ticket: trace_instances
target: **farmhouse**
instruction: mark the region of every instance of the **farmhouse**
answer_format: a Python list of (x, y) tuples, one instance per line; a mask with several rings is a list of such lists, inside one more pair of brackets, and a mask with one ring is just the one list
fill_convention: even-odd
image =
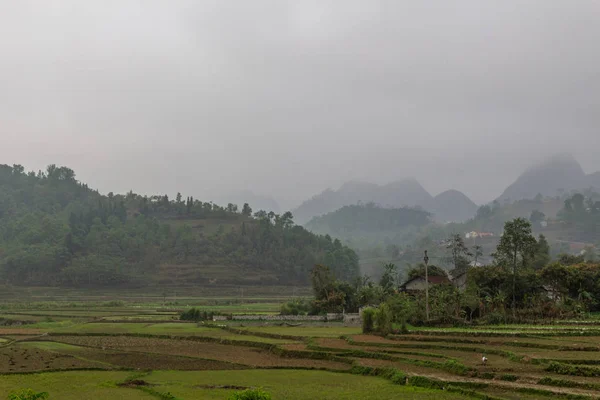
[[(416, 277), (409, 280), (402, 285), (401, 290), (407, 292), (413, 292), (425, 290), (426, 282), (424, 277)], [(430, 285), (449, 284), (450, 280), (444, 276), (429, 276), (428, 279)]]
[(496, 236), (493, 233), (489, 232), (481, 232), (471, 231), (473, 232), (468, 232), (465, 234), (465, 238), (469, 239), (480, 238), (492, 237)]

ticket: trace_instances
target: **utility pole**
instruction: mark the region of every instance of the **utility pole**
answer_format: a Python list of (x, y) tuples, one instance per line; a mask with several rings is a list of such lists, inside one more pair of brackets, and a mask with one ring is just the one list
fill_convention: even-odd
[(427, 250), (424, 251), (424, 256), (425, 272), (425, 276), (426, 304), (426, 320), (429, 321), (429, 290), (428, 269), (428, 264), (429, 258), (427, 254)]

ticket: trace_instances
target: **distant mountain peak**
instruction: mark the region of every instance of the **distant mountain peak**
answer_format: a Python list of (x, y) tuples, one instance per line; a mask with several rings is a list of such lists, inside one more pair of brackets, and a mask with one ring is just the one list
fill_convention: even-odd
[(470, 198), (460, 191), (454, 189), (450, 189), (438, 194), (434, 199), (436, 205), (434, 213), (436, 219), (447, 222), (457, 222), (466, 220), (474, 217), (477, 211), (478, 207)]
[(580, 164), (577, 160), (572, 154), (568, 153), (557, 153), (545, 159), (538, 163), (531, 166), (527, 169), (525, 173), (529, 172), (533, 172), (541, 170), (560, 169), (566, 169), (571, 171), (577, 174), (584, 175), (585, 174)]
[(546, 196), (555, 196), (567, 192), (575, 190), (581, 190), (590, 187), (600, 187), (600, 180), (596, 174), (586, 175), (580, 164), (572, 154), (568, 153), (557, 153), (536, 164), (526, 169), (517, 179), (514, 183), (510, 185), (498, 199), (502, 201), (515, 201), (523, 199), (532, 199), (539, 193)]

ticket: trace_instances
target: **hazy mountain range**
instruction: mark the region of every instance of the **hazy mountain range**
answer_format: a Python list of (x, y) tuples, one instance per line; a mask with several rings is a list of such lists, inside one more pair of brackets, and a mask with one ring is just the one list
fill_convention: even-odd
[[(372, 202), (383, 207), (419, 207), (433, 214), (433, 218), (438, 221), (464, 221), (474, 216), (478, 207), (469, 197), (457, 190), (448, 190), (434, 197), (414, 178), (410, 178), (382, 185), (366, 182), (354, 181), (346, 182), (338, 190), (328, 189), (305, 201), (292, 212), (297, 222), (303, 224), (313, 218), (336, 210), (347, 205)], [(514, 201), (524, 199), (532, 199), (539, 194), (546, 196), (556, 196), (576, 190), (594, 189), (600, 192), (600, 172), (586, 174), (576, 159), (570, 154), (559, 154), (529, 168), (518, 177), (514, 183), (510, 185), (498, 199), (500, 201)], [(493, 179), (493, 177), (482, 177), (482, 179)]]
[(368, 203), (372, 202), (383, 207), (419, 207), (434, 214), (435, 219), (444, 221), (449, 220), (460, 221), (470, 218), (476, 213), (477, 205), (462, 193), (454, 190), (444, 192), (434, 197), (426, 190), (422, 186), (416, 179), (412, 178), (381, 185), (365, 182), (352, 181), (344, 184), (337, 190), (328, 189), (303, 203), (292, 212), (297, 222), (302, 223), (308, 222), (312, 218), (338, 209), (344, 206), (360, 203)]

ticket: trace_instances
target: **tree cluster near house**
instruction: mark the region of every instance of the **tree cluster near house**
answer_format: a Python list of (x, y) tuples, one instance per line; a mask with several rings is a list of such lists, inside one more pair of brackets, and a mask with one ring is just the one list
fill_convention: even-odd
[[(493, 256), (495, 262), (485, 267), (468, 261), (482, 256), (478, 247), (470, 249), (465, 246), (461, 235), (451, 235), (446, 244), (447, 257), (455, 267), (449, 276), (445, 270), (434, 265), (428, 265), (430, 320), (426, 318), (425, 273), (425, 264), (414, 266), (408, 273), (406, 282), (400, 282), (397, 267), (390, 263), (383, 265), (382, 279), (376, 284), (368, 276), (348, 282), (336, 279), (326, 266), (316, 266), (311, 274), (315, 298), (307, 309), (306, 313), (343, 312), (354, 312), (365, 307), (373, 308), (367, 314), (368, 321), (364, 325), (366, 332), (382, 332), (387, 330), (387, 318), (393, 322), (419, 325), (425, 323), (472, 323), (477, 320), (488, 323), (509, 322), (526, 322), (579, 316), (583, 313), (600, 310), (600, 263), (585, 262), (583, 257), (564, 254), (551, 260), (549, 245), (543, 234), (536, 239), (533, 235), (530, 222), (522, 217), (506, 222), (501, 239)], [(376, 323), (377, 317), (382, 318), (381, 324)]]
[[(201, 270), (203, 266), (240, 271), (260, 271), (260, 284), (307, 284), (310, 270), (316, 264), (326, 264), (341, 278), (349, 280), (358, 275), (358, 258), (354, 251), (328, 236), (315, 235), (294, 223), (292, 214), (288, 212), (281, 215), (264, 211), (253, 212), (247, 203), (240, 209), (231, 203), (224, 207), (178, 194), (173, 200), (166, 196), (142, 196), (131, 192), (124, 195), (109, 194), (105, 196), (77, 181), (71, 168), (51, 166), (44, 171), (26, 173), (22, 166), (0, 165), (0, 281), (16, 285), (59, 285), (82, 286), (146, 285), (156, 283), (158, 268), (166, 265), (176, 271), (179, 265)], [(208, 284), (210, 277), (200, 275), (193, 284)], [(231, 274), (231, 284), (244, 277), (239, 274)]]

